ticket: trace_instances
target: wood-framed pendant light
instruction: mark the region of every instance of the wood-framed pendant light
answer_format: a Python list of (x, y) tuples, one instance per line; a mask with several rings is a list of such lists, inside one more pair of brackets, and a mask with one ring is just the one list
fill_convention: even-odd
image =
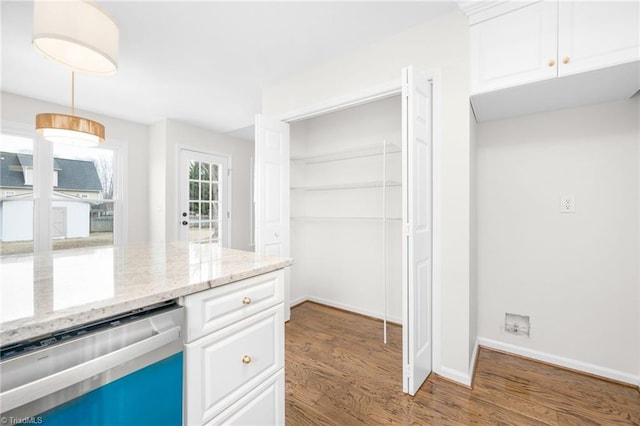
[(85, 118), (74, 115), (75, 111), (74, 97), (75, 83), (75, 73), (71, 72), (72, 80), (71, 85), (72, 89), (71, 100), (71, 115), (55, 113), (41, 113), (36, 115), (36, 130), (42, 135), (44, 139), (53, 142), (58, 142), (81, 146), (96, 146), (103, 142), (105, 137), (105, 128), (101, 123)]
[(36, 130), (48, 141), (84, 146), (96, 146), (103, 142), (105, 137), (105, 128), (101, 123), (75, 115), (74, 95), (76, 71), (101, 76), (113, 75), (117, 70), (119, 39), (119, 30), (113, 19), (91, 0), (35, 0), (34, 5), (33, 36), (33, 45), (35, 49), (49, 59), (71, 70), (71, 114), (41, 113), (36, 116)]

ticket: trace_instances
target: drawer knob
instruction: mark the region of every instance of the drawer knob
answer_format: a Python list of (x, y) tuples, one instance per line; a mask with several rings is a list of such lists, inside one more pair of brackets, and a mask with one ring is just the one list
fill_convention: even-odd
[(555, 65), (555, 61), (552, 59), (548, 61), (548, 65), (549, 67), (553, 67)]
[(568, 64), (570, 62), (570, 58), (568, 56), (564, 56), (562, 60), (563, 64)]
[(245, 297), (242, 299), (242, 303), (245, 305), (247, 305), (251, 304), (252, 301), (250, 297)]
[(243, 355), (242, 362), (245, 364), (250, 364), (251, 362), (251, 357), (247, 355), (245, 355), (244, 357)]

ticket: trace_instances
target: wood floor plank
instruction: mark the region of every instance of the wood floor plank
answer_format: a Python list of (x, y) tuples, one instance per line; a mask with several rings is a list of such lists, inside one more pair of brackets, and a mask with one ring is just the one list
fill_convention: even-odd
[(382, 343), (382, 324), (376, 320), (313, 303), (307, 302), (293, 308), (291, 320), (286, 324), (286, 420), (288, 425), (471, 425), (640, 425), (640, 393), (635, 389), (483, 348), (479, 352), (473, 391), (432, 374), (414, 398), (402, 393), (402, 328), (393, 324), (388, 327), (388, 345)]

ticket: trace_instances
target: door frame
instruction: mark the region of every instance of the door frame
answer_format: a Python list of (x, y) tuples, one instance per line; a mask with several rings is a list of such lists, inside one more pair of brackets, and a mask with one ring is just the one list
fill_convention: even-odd
[[(233, 218), (232, 203), (232, 180), (233, 176), (232, 169), (232, 155), (229, 153), (224, 153), (202, 149), (200, 147), (178, 144), (176, 147), (176, 182), (175, 209), (174, 213), (176, 218), (180, 218), (182, 208), (181, 201), (181, 157), (182, 151), (190, 151), (196, 153), (221, 157), (226, 159), (227, 163), (227, 176), (226, 180), (227, 200), (227, 208), (228, 216), (226, 222), (226, 231), (228, 236), (226, 245), (221, 246), (225, 248), (230, 248), (232, 240), (232, 222)], [(181, 240), (181, 221), (176, 220), (177, 232), (177, 239)]]
[[(441, 286), (442, 262), (441, 239), (442, 213), (442, 160), (441, 156), (442, 148), (441, 97), (442, 78), (440, 68), (430, 68), (423, 73), (432, 84), (432, 124), (433, 128), (432, 153), (432, 219), (433, 223), (432, 246), (432, 343), (432, 371), (437, 374), (441, 374)], [(402, 80), (398, 78), (382, 84), (360, 90), (277, 115), (273, 118), (288, 123), (296, 122), (393, 96), (402, 94)]]

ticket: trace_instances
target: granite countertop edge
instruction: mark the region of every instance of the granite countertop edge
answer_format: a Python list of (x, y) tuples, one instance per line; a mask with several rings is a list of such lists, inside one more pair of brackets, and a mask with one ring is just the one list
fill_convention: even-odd
[(293, 264), (290, 259), (280, 257), (278, 261), (270, 261), (262, 265), (238, 272), (229, 273), (203, 282), (190, 284), (137, 297), (99, 301), (69, 308), (53, 313), (43, 320), (34, 322), (29, 319), (19, 319), (3, 323), (0, 332), (0, 344), (4, 347), (18, 342), (38, 339), (63, 330), (79, 326), (142, 308), (182, 297), (245, 279), (282, 269)]

